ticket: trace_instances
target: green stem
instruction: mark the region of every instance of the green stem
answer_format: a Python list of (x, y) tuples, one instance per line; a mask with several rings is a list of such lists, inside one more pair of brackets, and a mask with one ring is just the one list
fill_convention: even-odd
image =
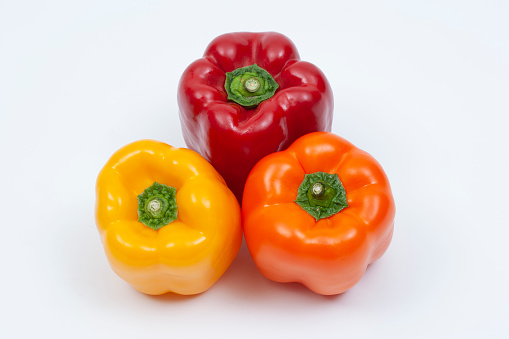
[(316, 172), (311, 174), (306, 174), (304, 179), (299, 187), (297, 197), (295, 202), (308, 213), (315, 218), (316, 221), (332, 216), (348, 206), (345, 190), (337, 174), (330, 174), (322, 172)]
[(240, 68), (226, 73), (225, 89), (228, 95), (228, 100), (231, 100), (245, 107), (250, 108), (255, 107), (263, 101), (272, 97), (279, 86), (277, 83), (269, 73), (255, 64)]
[(151, 228), (156, 230), (174, 221), (177, 217), (176, 189), (172, 187), (154, 182), (154, 184), (144, 190), (142, 194), (138, 195), (138, 221)]
[(313, 198), (318, 198), (324, 195), (326, 188), (326, 184), (322, 182), (315, 182), (311, 187), (310, 191)]

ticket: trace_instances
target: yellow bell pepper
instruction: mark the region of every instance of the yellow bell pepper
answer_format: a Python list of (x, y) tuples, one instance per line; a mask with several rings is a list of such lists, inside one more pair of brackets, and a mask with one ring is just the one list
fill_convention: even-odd
[(96, 186), (96, 223), (106, 255), (114, 272), (137, 290), (146, 294), (157, 295), (169, 292), (187, 295), (200, 293), (210, 288), (227, 269), (240, 249), (242, 236), (240, 207), (235, 197), (216, 170), (200, 155), (188, 149), (173, 147), (164, 143), (150, 140), (142, 140), (130, 144), (117, 151), (109, 160), (99, 174)]

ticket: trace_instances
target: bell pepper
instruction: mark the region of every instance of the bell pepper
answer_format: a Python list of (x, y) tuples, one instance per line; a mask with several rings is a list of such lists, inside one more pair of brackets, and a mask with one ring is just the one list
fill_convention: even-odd
[(266, 156), (254, 166), (246, 182), (242, 207), (245, 240), (252, 258), (263, 275), (276, 282), (300, 282), (318, 294), (333, 295), (345, 292), (360, 280), (368, 266), (382, 256), (390, 244), (394, 228), (395, 206), (388, 179), (379, 163), (369, 154), (357, 148), (346, 140), (331, 133), (316, 132), (304, 136), (295, 141), (287, 150)]
[(115, 152), (99, 173), (96, 186), (96, 223), (107, 258), (114, 272), (140, 292), (155, 295), (171, 292), (186, 295), (200, 293), (210, 288), (226, 270), (240, 249), (242, 234), (240, 210), (238, 202), (221, 177), (205, 159), (192, 150), (173, 147), (164, 143), (150, 140), (142, 140), (130, 144)]
[(309, 62), (301, 61), (295, 45), (285, 36), (276, 32), (258, 33), (243, 32), (225, 34), (218, 37), (209, 44), (202, 58), (195, 61), (184, 71), (178, 86), (178, 100), (183, 136), (187, 146), (203, 155), (219, 171), (240, 202), (247, 175), (256, 162), (266, 155), (286, 148), (296, 139), (305, 134), (316, 131), (330, 131), (333, 117), (333, 95), (329, 84), (324, 74), (315, 66)]

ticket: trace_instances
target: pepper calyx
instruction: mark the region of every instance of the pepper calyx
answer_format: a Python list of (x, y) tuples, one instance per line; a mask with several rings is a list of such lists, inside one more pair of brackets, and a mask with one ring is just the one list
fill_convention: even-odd
[(297, 196), (295, 202), (310, 215), (314, 217), (316, 221), (329, 217), (339, 212), (348, 206), (345, 190), (337, 174), (331, 174), (323, 172), (315, 172), (310, 174), (306, 174), (303, 181), (299, 187)]
[(138, 202), (138, 221), (155, 230), (167, 225), (177, 219), (176, 188), (155, 182), (151, 186), (145, 189), (141, 194), (137, 196)]
[(249, 66), (238, 68), (231, 72), (226, 73), (225, 89), (228, 95), (228, 99), (248, 108), (255, 107), (263, 101), (272, 97), (279, 86), (272, 76), (267, 71), (255, 64)]

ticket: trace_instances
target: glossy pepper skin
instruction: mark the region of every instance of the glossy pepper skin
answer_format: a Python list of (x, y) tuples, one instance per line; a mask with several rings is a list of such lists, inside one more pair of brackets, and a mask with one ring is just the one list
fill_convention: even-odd
[[(191, 150), (173, 147), (164, 143), (150, 140), (143, 140), (129, 144), (113, 154), (99, 174), (96, 186), (96, 223), (107, 258), (113, 270), (123, 279), (140, 292), (155, 295), (171, 292), (186, 295), (200, 293), (210, 288), (226, 270), (240, 249), (242, 234), (239, 204), (218, 173), (203, 157)], [(177, 219), (155, 230), (139, 221), (139, 197), (155, 183), (173, 188), (177, 211)]]
[[(329, 84), (324, 74), (313, 64), (300, 60), (296, 46), (285, 36), (276, 32), (258, 33), (227, 33), (218, 37), (209, 44), (202, 58), (195, 61), (183, 72), (178, 88), (178, 101), (183, 135), (187, 146), (203, 155), (219, 171), (240, 202), (247, 175), (256, 162), (266, 155), (286, 148), (296, 139), (305, 134), (316, 131), (330, 131), (333, 117), (333, 95)], [(229, 99), (225, 86), (226, 74), (255, 64), (269, 73), (278, 85), (274, 95), (255, 106), (243, 106)]]
[[(300, 282), (316, 293), (326, 295), (340, 294), (351, 288), (360, 280), (368, 265), (374, 262), (382, 256), (390, 244), (394, 228), (395, 206), (388, 179), (378, 162), (371, 156), (344, 139), (331, 133), (317, 132), (299, 138), (287, 150), (269, 155), (256, 164), (247, 179), (242, 208), (245, 239), (249, 250), (258, 268), (267, 278), (279, 282)], [(344, 188), (348, 205), (333, 215), (317, 220), (295, 202), (300, 186), (306, 175), (322, 172), (339, 178)]]

